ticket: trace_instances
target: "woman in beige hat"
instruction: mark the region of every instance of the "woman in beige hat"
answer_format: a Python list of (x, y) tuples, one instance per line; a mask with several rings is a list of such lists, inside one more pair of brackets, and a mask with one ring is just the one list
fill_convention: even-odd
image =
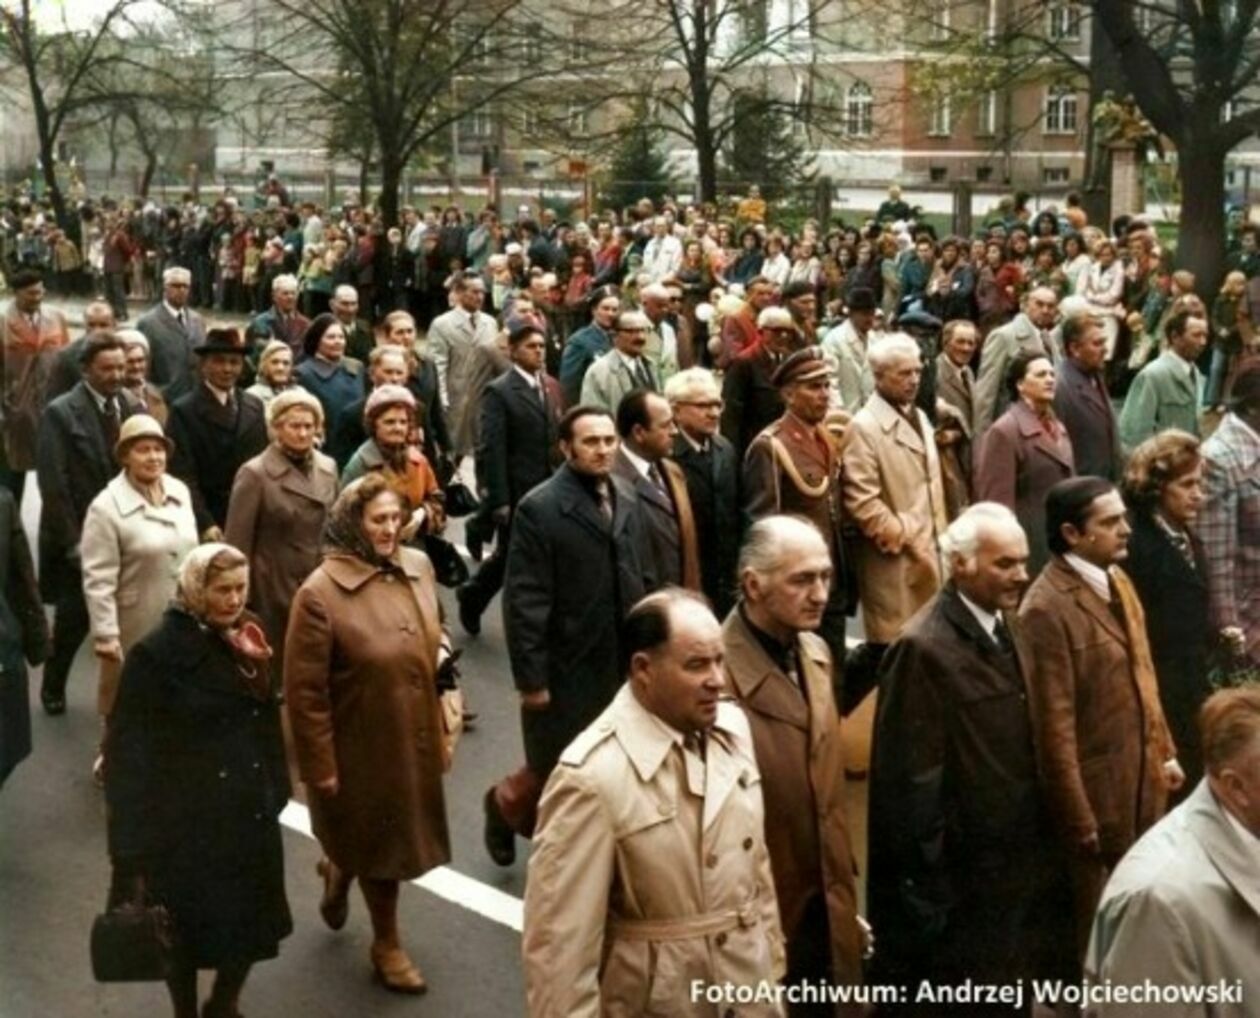
[(175, 592), (178, 567), (188, 552), (199, 543), (190, 494), (184, 483), (166, 472), (172, 444), (157, 421), (148, 415), (136, 414), (123, 421), (114, 453), (122, 470), (92, 502), (86, 514), (80, 546), (85, 599), (90, 620), (94, 651), (100, 663), (98, 710), (106, 720), (113, 707), (122, 662), (129, 649), (157, 625)]
[(288, 344), (281, 340), (273, 340), (266, 344), (259, 357), (256, 382), (245, 391), (256, 396), (266, 405), (282, 392), (293, 388), (293, 353)]

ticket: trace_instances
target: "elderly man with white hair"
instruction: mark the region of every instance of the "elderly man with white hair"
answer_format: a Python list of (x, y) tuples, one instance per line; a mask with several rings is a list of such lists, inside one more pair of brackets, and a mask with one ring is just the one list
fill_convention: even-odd
[[(1065, 868), (1055, 845), (1046, 801), (1039, 783), (1028, 697), (1032, 648), (1019, 631), (1016, 610), (1028, 581), (1029, 544), (1013, 512), (995, 503), (979, 503), (964, 511), (945, 531), (939, 544), (951, 579), (907, 625), (884, 659), (874, 743), (870, 798), (868, 908), (879, 943), (872, 979), (878, 983), (954, 986), (964, 983), (1015, 985), (1020, 979), (1051, 978), (1061, 972), (1061, 949), (1073, 950)], [(1002, 1013), (1030, 1013), (1027, 996), (1023, 1006)]]
[(846, 516), (855, 523), (862, 537), (856, 543), (854, 563), (866, 637), (875, 658), (899, 635), (904, 624), (938, 589), (942, 578), (936, 543), (948, 524), (942, 475), (931, 422), (915, 404), (923, 371), (919, 345), (906, 334), (893, 333), (872, 344), (866, 355), (874, 377), (875, 390), (850, 422), (843, 457), (843, 491)]
[(642, 310), (653, 326), (643, 352), (655, 369), (662, 383), (680, 369), (680, 353), (676, 330), (668, 317), (671, 307), (671, 293), (668, 287), (660, 283), (651, 283), (639, 289), (639, 299)]
[(699, 556), (701, 589), (722, 617), (733, 606), (735, 591), (735, 567), (739, 552), (740, 510), (738, 498), (739, 462), (733, 445), (718, 432), (724, 402), (714, 375), (704, 368), (693, 367), (674, 375), (665, 384), (664, 394), (671, 406), (677, 431), (673, 443), (673, 459), (683, 471), (694, 520)]
[(205, 340), (206, 327), (202, 316), (189, 306), (192, 278), (190, 270), (179, 267), (170, 267), (162, 274), (163, 292), (161, 301), (139, 318), (135, 326), (149, 341), (149, 364), (151, 381), (162, 389), (168, 402), (193, 389), (198, 381), (198, 366), (193, 350)]
[(348, 284), (341, 284), (335, 288), (329, 306), (330, 310), (341, 324), (346, 341), (345, 356), (365, 363), (375, 345), (375, 338), (372, 328), (359, 316), (360, 308), (359, 296), (355, 287)]
[(123, 342), (125, 361), (123, 383), (120, 394), (133, 407), (133, 413), (141, 413), (153, 417), (164, 427), (169, 413), (168, 404), (161, 390), (148, 380), (150, 357), (150, 342), (138, 329), (126, 328), (114, 332), (118, 339)]
[(261, 349), (267, 339), (278, 339), (288, 344), (293, 353), (295, 363), (303, 357), (303, 340), (310, 321), (297, 310), (298, 284), (297, 277), (288, 273), (274, 277), (271, 285), (272, 307), (253, 318), (246, 329), (246, 341)]
[(674, 274), (681, 264), (683, 252), (680, 240), (671, 232), (669, 220), (664, 216), (657, 216), (652, 223), (652, 235), (644, 247), (641, 264), (641, 271), (646, 274), (651, 282), (659, 282)]

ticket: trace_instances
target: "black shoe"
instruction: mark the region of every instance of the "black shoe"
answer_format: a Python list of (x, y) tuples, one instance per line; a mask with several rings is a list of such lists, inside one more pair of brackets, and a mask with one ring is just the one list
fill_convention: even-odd
[(466, 531), (465, 538), (465, 544), (470, 556), (474, 562), (481, 563), (483, 559), (484, 549), (484, 539), (479, 530), (473, 526), (469, 526)]
[(462, 586), (456, 589), (456, 596), (459, 607), (459, 620), (464, 630), (471, 636), (478, 636), (481, 630), (480, 613), (469, 604), (468, 589)]
[(484, 841), (487, 852), (496, 864), (503, 867), (511, 866), (515, 860), (515, 833), (507, 824), (500, 811), (495, 798), (495, 790), (492, 786), (486, 793), (483, 801), (485, 814)]
[(44, 710), (48, 715), (53, 716), (63, 715), (66, 711), (66, 702), (64, 694), (56, 694), (52, 693), (46, 689), (41, 689), (41, 702)]

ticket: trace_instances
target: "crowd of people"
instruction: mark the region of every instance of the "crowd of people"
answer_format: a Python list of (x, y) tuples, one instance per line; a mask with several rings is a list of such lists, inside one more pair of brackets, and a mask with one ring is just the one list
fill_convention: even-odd
[[(585, 219), (407, 209), (398, 228), (355, 206), (333, 213), (274, 189), (259, 210), (191, 202), (157, 218), (153, 303), (128, 327), (125, 268), (86, 309), (81, 337), (45, 299), (46, 263), (19, 244), (0, 334), (1, 433), (0, 775), (30, 751), (25, 662), (44, 665), (39, 699), (48, 716), (64, 714), (70, 665), (85, 638), (98, 658), (101, 737), (92, 766), (107, 794), (113, 904), (151, 900), (169, 907), (181, 936), (169, 983), (176, 1018), (198, 1015), (196, 970), (218, 971), (202, 1016), (233, 1018), (251, 964), (274, 956), (292, 927), (277, 816), (301, 784), (322, 850), (322, 921), (340, 930), (356, 879), (372, 921), (371, 966), (389, 990), (422, 993), (427, 981), (401, 941), (398, 886), (451, 858), (442, 780), (455, 734), (476, 715), (456, 700), (459, 654), (437, 588), (450, 585), (462, 639), (479, 638), (483, 614), (500, 595), (508, 665), (519, 696), (524, 761), (483, 793), (485, 850), (503, 866), (532, 838), (522, 953), (530, 1016), (860, 1013), (795, 995), (727, 1009), (690, 987), (1008, 984), (1035, 978), (1234, 980), (1260, 1001), (1253, 888), (1260, 877), (1260, 692), (1237, 683), (1260, 668), (1260, 339), (1252, 330), (1258, 232), (1244, 227), (1221, 294), (1204, 299), (1141, 217), (1092, 227), (1077, 201), (1032, 216), (1017, 195), (972, 237), (937, 237), (895, 193), (861, 226), (774, 226), (756, 194), (731, 210), (651, 202)], [(869, 774), (847, 757), (840, 725), (877, 695)], [(846, 781), (868, 782), (869, 845), (859, 874)], [(42, 497), (35, 573), (17, 510), (31, 471)], [(459, 512), (475, 573), (449, 556), (448, 517)], [(198, 309), (251, 311), (244, 330), (206, 320)], [(879, 1014), (962, 1013), (904, 998)], [(253, 276), (236, 248), (262, 241)]]

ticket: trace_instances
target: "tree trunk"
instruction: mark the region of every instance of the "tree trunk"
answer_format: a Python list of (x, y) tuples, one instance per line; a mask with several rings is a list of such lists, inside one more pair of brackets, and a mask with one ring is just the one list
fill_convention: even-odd
[(41, 154), (41, 170), (46, 186), (46, 197), (51, 203), (59, 227), (68, 233), (72, 231), (72, 226), (66, 203), (57, 179), (53, 144), (48, 140), (41, 138), (40, 150)]
[(1176, 260), (1179, 267), (1196, 273), (1196, 291), (1201, 294), (1217, 293), (1224, 274), (1225, 246), (1225, 190), (1224, 181), (1226, 152), (1218, 145), (1208, 144), (1190, 134), (1178, 151), (1178, 174), (1181, 190), (1181, 206)]
[(147, 199), (157, 168), (157, 156), (155, 152), (144, 152), (145, 162), (139, 184), (139, 198)]
[(403, 171), (403, 161), (393, 153), (383, 152), (380, 160), (381, 178), (380, 212), (386, 228), (399, 225), (399, 194)]

